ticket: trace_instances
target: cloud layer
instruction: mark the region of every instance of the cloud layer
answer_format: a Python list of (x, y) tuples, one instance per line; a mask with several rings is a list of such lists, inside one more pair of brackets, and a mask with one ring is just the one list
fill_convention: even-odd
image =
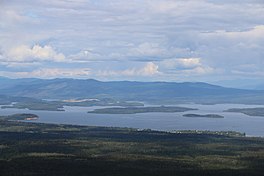
[(5, 0), (0, 2), (2, 9), (0, 13), (0, 76), (27, 77), (31, 75), (35, 77), (70, 77), (93, 78), (108, 80), (120, 79), (141, 80), (190, 81), (207, 81), (250, 78), (261, 79), (264, 74), (262, 67), (264, 63), (264, 3), (259, 0), (214, 0), (115, 0), (111, 1), (105, 0), (78, 0), (74, 1), (60, 0), (49, 1), (37, 0), (33, 2), (28, 0), (21, 1), (17, 0), (9, 1)]

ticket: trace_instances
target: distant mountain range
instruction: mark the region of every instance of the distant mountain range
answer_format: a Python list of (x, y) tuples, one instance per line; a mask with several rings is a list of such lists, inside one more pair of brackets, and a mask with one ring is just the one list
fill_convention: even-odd
[(0, 78), (0, 95), (20, 97), (28, 97), (40, 99), (54, 99), (99, 98), (111, 98), (119, 100), (132, 101), (144, 101), (154, 103), (161, 103), (165, 104), (176, 103), (191, 103), (189, 102), (206, 104), (223, 103), (233, 103), (256, 104), (264, 104), (264, 91), (258, 90), (248, 90), (222, 87), (201, 82), (185, 82), (181, 83), (171, 82), (144, 82), (122, 81), (103, 82), (91, 79), (84, 80), (80, 79), (16, 79)]

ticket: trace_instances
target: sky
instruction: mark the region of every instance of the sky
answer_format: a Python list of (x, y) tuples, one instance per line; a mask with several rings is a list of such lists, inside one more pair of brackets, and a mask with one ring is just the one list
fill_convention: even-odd
[(15, 78), (29, 78), (33, 77), (46, 79), (61, 77), (88, 79), (92, 78), (106, 81), (113, 80), (162, 81), (202, 81), (236, 86), (255, 85), (263, 83), (264, 69), (264, 0), (258, 0), (54, 0), (50, 1), (44, 0), (0, 0), (0, 76)]

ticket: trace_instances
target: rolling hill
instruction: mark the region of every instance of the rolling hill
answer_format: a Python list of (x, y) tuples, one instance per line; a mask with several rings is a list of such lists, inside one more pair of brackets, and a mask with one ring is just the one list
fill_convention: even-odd
[(0, 78), (0, 94), (5, 96), (26, 97), (41, 99), (59, 99), (82, 98), (112, 98), (120, 100), (133, 101), (144, 101), (154, 103), (183, 103), (188, 102), (208, 104), (221, 103), (234, 103), (257, 104), (264, 104), (264, 91), (258, 90), (248, 90), (229, 88), (213, 85), (201, 82), (185, 82), (181, 83), (171, 82), (144, 82), (122, 81), (101, 82), (101, 81), (90, 79), (82, 80), (84, 79), (16, 79)]

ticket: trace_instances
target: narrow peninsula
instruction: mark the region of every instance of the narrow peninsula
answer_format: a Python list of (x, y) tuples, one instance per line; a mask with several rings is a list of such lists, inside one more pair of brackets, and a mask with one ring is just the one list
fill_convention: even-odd
[(25, 120), (29, 121), (32, 120), (37, 120), (39, 117), (37, 115), (33, 114), (22, 113), (20, 114), (14, 114), (12, 115), (0, 116), (1, 121), (2, 120), (12, 120), (16, 121)]
[(223, 111), (226, 112), (231, 112), (242, 113), (249, 116), (255, 116), (264, 117), (264, 106), (263, 108), (261, 107), (257, 108), (234, 108)]

